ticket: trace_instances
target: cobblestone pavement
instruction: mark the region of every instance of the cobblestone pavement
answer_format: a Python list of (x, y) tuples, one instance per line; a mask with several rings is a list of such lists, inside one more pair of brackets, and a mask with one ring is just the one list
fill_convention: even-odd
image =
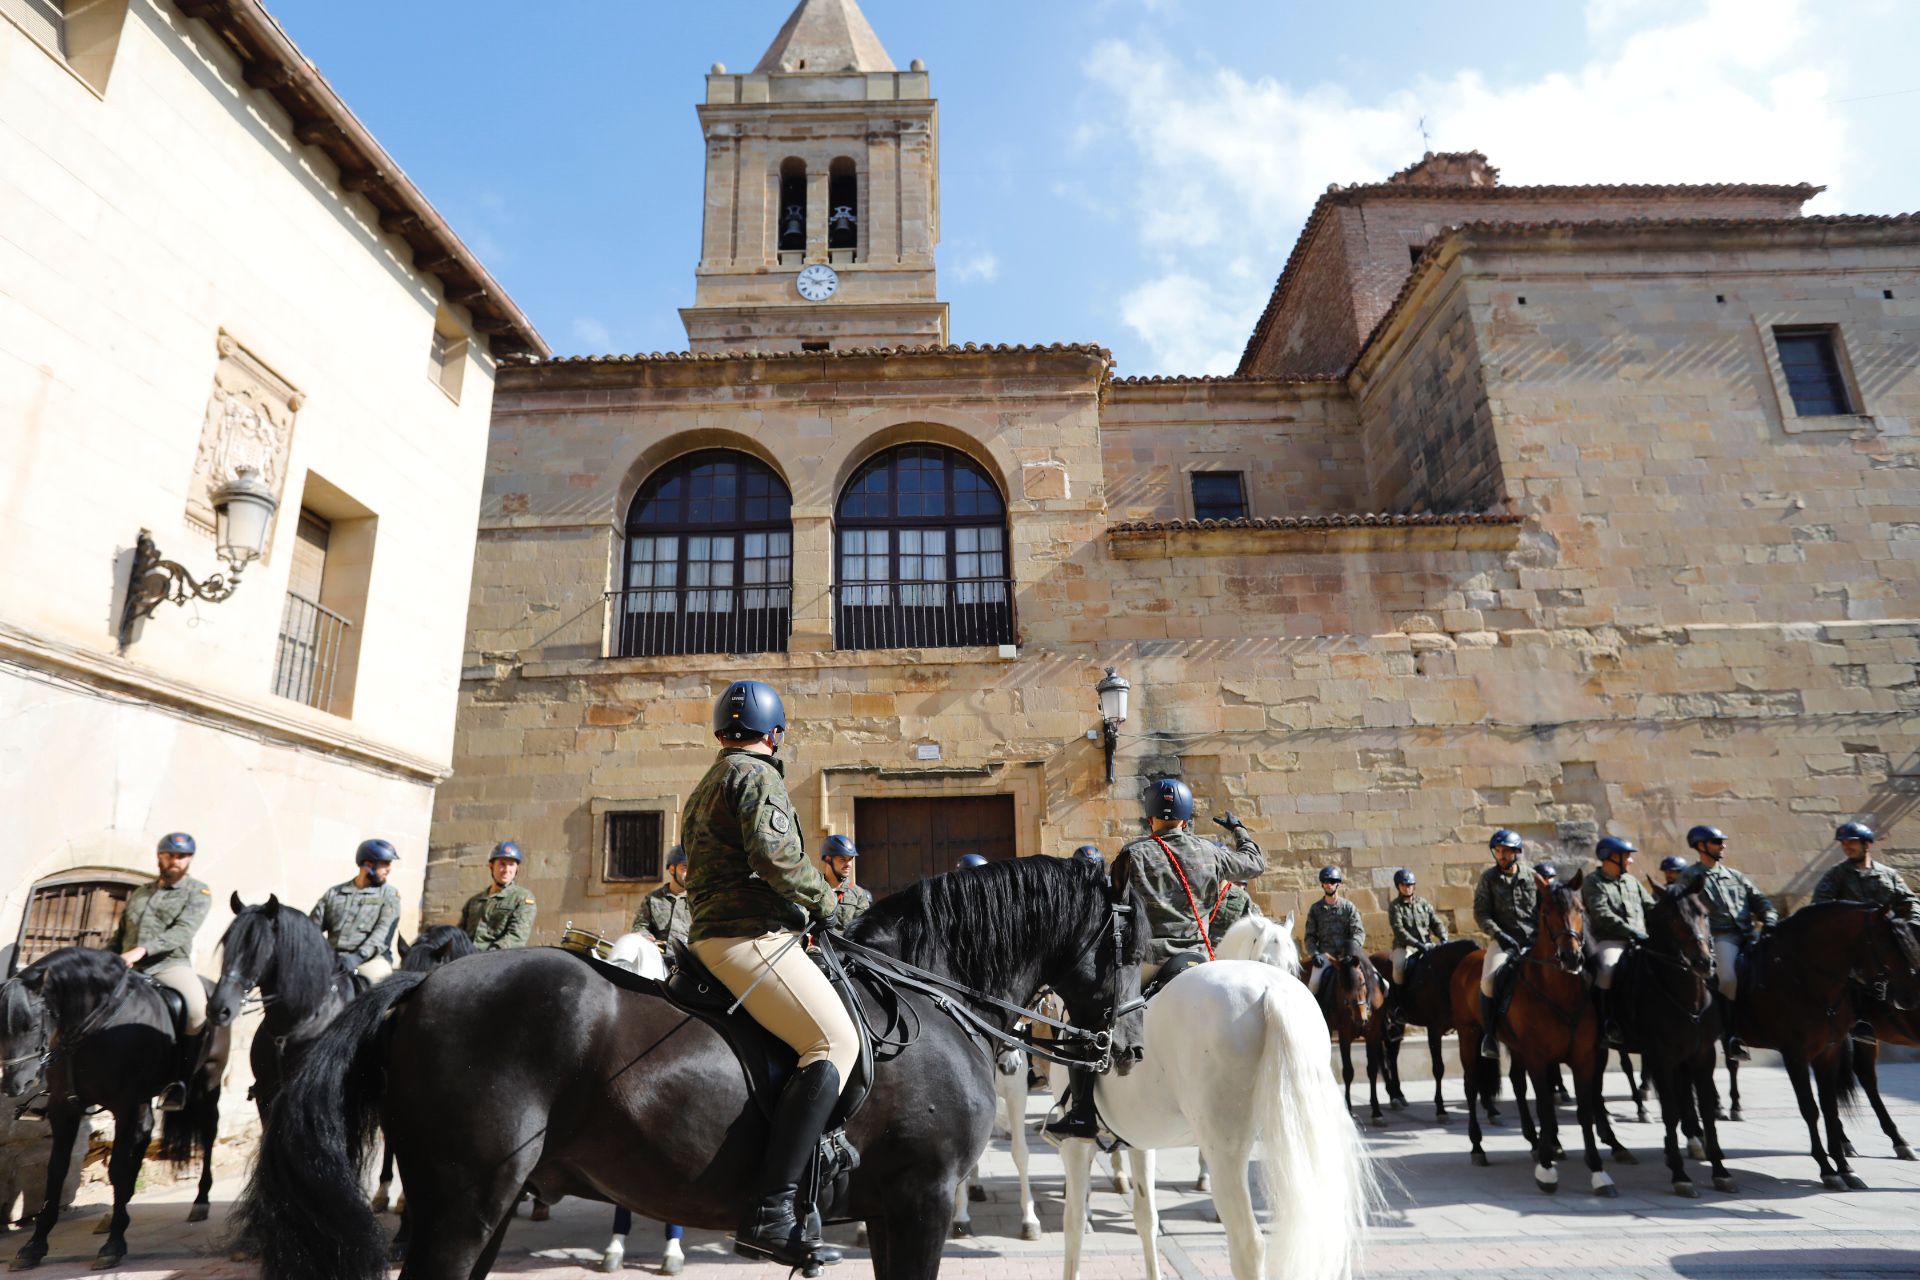
[[(1728, 1278), (1920, 1276), (1920, 1164), (1898, 1162), (1865, 1108), (1850, 1123), (1867, 1192), (1821, 1191), (1786, 1080), (1778, 1069), (1755, 1066), (1743, 1075), (1747, 1119), (1720, 1127), (1740, 1192), (1715, 1194), (1702, 1174), (1698, 1201), (1673, 1197), (1659, 1155), (1659, 1126), (1617, 1119), (1616, 1129), (1642, 1160), (1636, 1167), (1609, 1166), (1622, 1194), (1612, 1201), (1587, 1194), (1570, 1110), (1563, 1111), (1563, 1141), (1577, 1152), (1555, 1197), (1536, 1192), (1516, 1124), (1487, 1129), (1492, 1168), (1476, 1169), (1467, 1162), (1464, 1120), (1433, 1124), (1426, 1083), (1406, 1082), (1415, 1105), (1367, 1135), (1392, 1186), (1387, 1210), (1370, 1238), (1364, 1273), (1379, 1280), (1425, 1280), (1436, 1277)], [(226, 1259), (216, 1247), (238, 1180), (229, 1176), (216, 1187), (214, 1221), (197, 1227), (183, 1223), (190, 1184), (157, 1187), (134, 1202), (133, 1257), (116, 1273), (91, 1272), (85, 1266), (100, 1241), (89, 1233), (104, 1202), (101, 1188), (90, 1187), (54, 1235), (52, 1259), (35, 1274), (51, 1278), (111, 1274), (145, 1280), (254, 1280), (255, 1268)], [(1019, 1241), (1016, 1183), (1004, 1138), (984, 1162), (989, 1201), (973, 1206), (976, 1237), (950, 1242), (942, 1275), (960, 1280), (1054, 1280), (1060, 1273), (1061, 1173), (1058, 1157), (1038, 1143), (1032, 1167), (1045, 1234), (1037, 1243)], [(495, 1275), (562, 1280), (593, 1276), (612, 1218), (607, 1206), (567, 1200), (546, 1224), (516, 1223)], [(1173, 1151), (1161, 1159), (1162, 1262), (1167, 1280), (1229, 1276), (1222, 1230), (1210, 1220), (1208, 1198), (1194, 1194), (1194, 1153)], [(1101, 1182), (1081, 1272), (1089, 1280), (1142, 1276), (1144, 1270), (1126, 1202)], [(1882, 1088), (1910, 1137), (1920, 1131), (1920, 1064), (1883, 1066)], [(771, 1280), (783, 1273), (735, 1260), (718, 1233), (691, 1232), (687, 1275), (718, 1267), (755, 1270)], [(632, 1234), (626, 1275), (642, 1274), (658, 1260), (659, 1228), (642, 1220)], [(853, 1280), (868, 1273), (864, 1252), (857, 1251), (834, 1273)], [(1630, 1116), (1618, 1077), (1608, 1078), (1615, 1117)], [(8, 1257), (25, 1237), (16, 1231), (0, 1238)], [(1036, 1093), (1029, 1112), (1037, 1120), (1045, 1099)]]

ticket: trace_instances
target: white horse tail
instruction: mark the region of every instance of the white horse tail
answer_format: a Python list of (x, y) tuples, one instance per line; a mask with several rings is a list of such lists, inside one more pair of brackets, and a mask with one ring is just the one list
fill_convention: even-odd
[(1348, 1280), (1355, 1273), (1368, 1216), (1381, 1200), (1375, 1174), (1332, 1072), (1324, 1018), (1303, 984), (1270, 982), (1264, 1000), (1267, 1038), (1255, 1071), (1255, 1106), (1261, 1147), (1260, 1166), (1271, 1217), (1266, 1255), (1268, 1274), (1308, 1280)]

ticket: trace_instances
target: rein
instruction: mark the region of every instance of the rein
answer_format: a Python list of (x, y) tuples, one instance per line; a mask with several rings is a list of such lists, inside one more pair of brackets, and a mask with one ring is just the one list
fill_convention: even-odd
[(1189, 904), (1200, 940), (1204, 947), (1209, 961), (1216, 959), (1206, 923), (1202, 922), (1196, 899), (1182, 863), (1171, 848), (1158, 834), (1151, 837), (1167, 855), (1181, 883)]
[[(53, 1064), (63, 1057), (70, 1057), (93, 1034), (100, 1029), (103, 1022), (124, 993), (135, 971), (129, 966), (124, 968), (115, 985), (89, 1013), (71, 1035), (59, 1034), (59, 1027), (42, 1042), (37, 1050), (5, 1061), (10, 1066), (38, 1057), (42, 1086), (15, 1107), (15, 1120), (24, 1116), (38, 1099), (52, 1096), (48, 1077)], [(51, 1017), (51, 1010), (43, 995), (38, 997), (43, 1008)]]

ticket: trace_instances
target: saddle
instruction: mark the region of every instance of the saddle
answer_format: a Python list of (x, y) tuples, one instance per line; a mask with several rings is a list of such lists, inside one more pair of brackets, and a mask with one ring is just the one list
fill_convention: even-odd
[(186, 1036), (187, 1010), (184, 998), (179, 992), (143, 973), (139, 975), (159, 997), (169, 1016), (175, 1045), (184, 1043)]
[(1142, 989), (1142, 998), (1149, 1001), (1168, 985), (1172, 980), (1188, 969), (1208, 962), (1203, 952), (1189, 951), (1175, 954), (1163, 965), (1151, 983)]

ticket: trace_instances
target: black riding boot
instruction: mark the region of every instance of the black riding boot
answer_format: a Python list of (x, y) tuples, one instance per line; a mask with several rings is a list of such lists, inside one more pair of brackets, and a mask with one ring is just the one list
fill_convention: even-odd
[(1096, 1138), (1098, 1134), (1098, 1121), (1094, 1103), (1096, 1073), (1082, 1068), (1071, 1068), (1069, 1074), (1069, 1103), (1065, 1113), (1045, 1124), (1045, 1132), (1061, 1138)]
[(822, 1133), (839, 1097), (841, 1085), (838, 1069), (823, 1060), (800, 1070), (787, 1081), (777, 1104), (760, 1174), (736, 1234), (735, 1252), (744, 1257), (770, 1260), (791, 1268), (803, 1267), (815, 1258), (819, 1238), (813, 1206), (796, 1206), (801, 1185), (818, 1150)]
[(1740, 1038), (1733, 1031), (1733, 1004), (1716, 988), (1713, 998), (1719, 1005), (1724, 1031), (1722, 1045), (1725, 1058), (1728, 1062), (1746, 1062), (1752, 1059)]
[(1521, 957), (1517, 955), (1510, 955), (1509, 961), (1497, 978), (1493, 1013), (1484, 1032), (1480, 1049), (1480, 1057), (1485, 1060), (1498, 1062), (1499, 1057), (1498, 1028), (1505, 1019), (1513, 995)]
[(161, 1112), (177, 1112), (185, 1109), (192, 1079), (201, 1066), (201, 1053), (206, 1041), (207, 1029), (203, 1028), (200, 1033), (184, 1036), (177, 1050), (175, 1066), (175, 1079), (166, 1085), (160, 1096), (158, 1108)]
[(1615, 1048), (1625, 1047), (1625, 1038), (1615, 1011), (1614, 993), (1610, 990), (1598, 989), (1597, 993), (1602, 1014), (1604, 1039), (1608, 1045)]

